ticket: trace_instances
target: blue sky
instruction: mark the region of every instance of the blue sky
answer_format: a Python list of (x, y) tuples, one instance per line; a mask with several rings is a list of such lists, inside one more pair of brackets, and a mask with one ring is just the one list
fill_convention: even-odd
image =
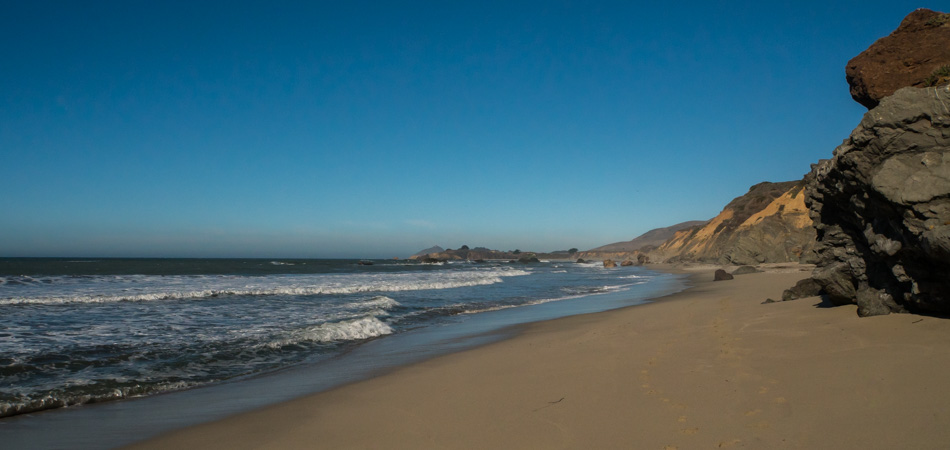
[(144, 2), (1, 2), (0, 27), (0, 256), (402, 257), (432, 245), (551, 250), (592, 247), (632, 238), (650, 229), (716, 215), (727, 202), (758, 182), (798, 179), (845, 138), (866, 110), (850, 98), (844, 76), (845, 62), (894, 29), (917, 6), (940, 10), (939, 3), (894, 1), (721, 2), (427, 2)]

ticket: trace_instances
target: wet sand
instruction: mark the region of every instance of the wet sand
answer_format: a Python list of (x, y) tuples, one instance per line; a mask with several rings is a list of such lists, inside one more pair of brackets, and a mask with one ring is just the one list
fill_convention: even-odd
[(514, 338), (404, 367), (382, 376), (218, 421), (181, 430), (138, 444), (133, 448), (624, 448), (651, 449), (736, 448), (945, 448), (950, 440), (950, 386), (943, 380), (950, 369), (950, 320), (909, 314), (858, 319), (855, 306), (827, 308), (816, 298), (761, 305), (767, 297), (779, 299), (783, 290), (808, 274), (794, 268), (739, 276), (730, 281), (712, 282), (711, 269), (696, 270), (696, 287), (647, 305), (529, 324)]

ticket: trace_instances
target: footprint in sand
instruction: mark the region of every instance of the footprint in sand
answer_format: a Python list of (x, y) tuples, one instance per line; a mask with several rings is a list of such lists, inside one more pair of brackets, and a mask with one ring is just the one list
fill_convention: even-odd
[(769, 390), (769, 388), (767, 387), (760, 387), (759, 391), (757, 392), (760, 394), (764, 394), (768, 392)]
[(754, 409), (756, 410), (751, 410), (745, 413), (745, 417), (746, 415), (747, 417), (756, 415), (762, 412), (762, 410), (760, 409)]
[(683, 434), (689, 435), (693, 435), (699, 432), (699, 428), (693, 427), (695, 428), (690, 428), (679, 431)]
[(721, 441), (718, 445), (719, 448), (727, 448), (731, 447), (740, 442), (742, 441), (738, 439), (730, 439), (732, 440), (725, 441)]
[(683, 423), (685, 423), (687, 420), (687, 416), (681, 416), (678, 418), (678, 422)]
[(787, 400), (783, 397), (776, 397), (774, 400), (774, 402), (778, 404), (782, 404), (787, 403)]

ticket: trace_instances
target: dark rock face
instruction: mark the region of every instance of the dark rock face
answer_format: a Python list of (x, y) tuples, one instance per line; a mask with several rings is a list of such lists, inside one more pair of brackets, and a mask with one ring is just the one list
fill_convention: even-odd
[(531, 263), (540, 263), (540, 261), (537, 257), (531, 256), (524, 256), (526, 257), (522, 257), (517, 260), (518, 263), (526, 264)]
[(950, 15), (938, 13), (927, 9), (919, 9), (906, 16), (897, 29), (888, 36), (880, 39), (863, 52), (847, 63), (846, 70), (846, 77), (851, 89), (851, 95), (858, 102), (870, 109), (878, 105), (881, 99), (892, 94), (901, 88), (909, 86), (923, 87), (941, 84), (941, 77), (930, 78), (940, 68), (945, 65), (950, 65)]
[(817, 264), (813, 276), (832, 303), (839, 304), (857, 303), (861, 316), (884, 314), (908, 310), (950, 313), (950, 85), (936, 88), (905, 88), (882, 100), (880, 105), (868, 112), (849, 138), (835, 150), (833, 159), (821, 161), (806, 178), (806, 202), (818, 233)]
[(734, 276), (731, 274), (722, 269), (717, 269), (714, 274), (714, 281), (733, 280)]
[(634, 266), (634, 262), (631, 260), (627, 259), (627, 260), (622, 261), (620, 265), (624, 267), (630, 266)]

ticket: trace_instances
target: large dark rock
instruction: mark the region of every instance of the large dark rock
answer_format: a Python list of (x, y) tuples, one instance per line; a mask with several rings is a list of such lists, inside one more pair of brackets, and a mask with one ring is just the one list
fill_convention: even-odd
[(822, 287), (814, 278), (808, 278), (801, 280), (794, 286), (784, 291), (782, 295), (782, 300), (785, 301), (793, 300), (803, 298), (814, 297), (820, 295), (822, 291)]
[(909, 310), (950, 313), (950, 85), (936, 88), (905, 88), (882, 100), (878, 106), (867, 113), (848, 139), (835, 149), (833, 159), (820, 161), (806, 178), (806, 201), (818, 233), (817, 264), (813, 276), (831, 302), (838, 304), (856, 303), (862, 316)]
[(858, 102), (870, 109), (878, 105), (881, 99), (892, 94), (901, 88), (910, 86), (923, 87), (942, 84), (947, 81), (946, 73), (942, 78), (938, 69), (946, 65), (950, 65), (950, 15), (936, 12), (926, 9), (918, 9), (905, 17), (897, 29), (889, 35), (878, 40), (866, 50), (847, 63), (846, 70), (846, 77), (849, 84), (852, 97)]
[(714, 281), (734, 280), (734, 276), (731, 274), (722, 269), (717, 269), (714, 274)]
[(617, 267), (617, 263), (610, 259), (607, 259), (603, 261), (603, 266), (606, 268), (613, 268)]

